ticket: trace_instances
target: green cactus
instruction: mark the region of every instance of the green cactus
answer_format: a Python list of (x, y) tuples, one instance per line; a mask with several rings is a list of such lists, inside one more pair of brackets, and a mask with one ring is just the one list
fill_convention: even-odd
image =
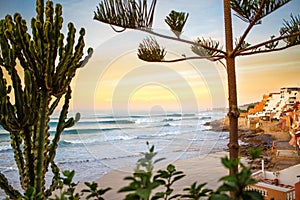
[[(83, 66), (92, 53), (92, 48), (88, 49), (88, 56), (83, 60), (84, 38), (85, 30), (81, 28), (79, 37), (76, 45), (75, 38), (76, 29), (72, 23), (68, 23), (68, 33), (66, 39), (61, 31), (63, 22), (62, 13), (62, 7), (58, 4), (54, 6), (52, 1), (47, 1), (44, 8), (44, 0), (36, 0), (36, 18), (32, 18), (31, 25), (32, 35), (28, 34), (28, 29), (25, 21), (20, 14), (16, 13), (13, 17), (9, 15), (0, 21), (0, 125), (10, 133), (11, 143), (14, 152), (14, 156), (19, 172), (21, 186), (25, 191), (33, 187), (38, 198), (44, 198), (50, 196), (52, 191), (56, 189), (56, 185), (59, 177), (59, 170), (54, 161), (60, 136), (64, 129), (73, 126), (76, 120), (72, 118), (67, 119), (69, 104), (71, 97), (71, 89), (70, 84), (78, 68)], [(64, 102), (60, 114), (59, 120), (53, 140), (50, 142), (49, 125), (50, 117), (64, 97)], [(13, 200), (22, 194), (10, 185), (4, 175), (0, 173), (0, 186)], [(45, 176), (50, 165), (53, 175), (52, 184), (46, 191), (45, 184)]]

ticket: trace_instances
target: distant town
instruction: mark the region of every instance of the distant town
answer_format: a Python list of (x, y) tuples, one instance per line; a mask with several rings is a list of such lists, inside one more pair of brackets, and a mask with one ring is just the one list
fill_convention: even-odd
[(300, 87), (282, 87), (279, 92), (270, 93), (268, 94), (264, 94), (262, 100), (254, 105), (253, 108), (249, 108), (247, 112), (247, 116), (249, 120), (255, 120), (256, 118), (260, 118), (265, 120), (269, 120), (273, 121), (274, 120), (280, 121), (282, 118), (286, 118), (286, 124), (285, 122), (286, 127), (282, 125), (282, 128), (290, 128), (293, 124), (299, 126), (299, 116), (300, 108), (299, 110), (300, 102)]

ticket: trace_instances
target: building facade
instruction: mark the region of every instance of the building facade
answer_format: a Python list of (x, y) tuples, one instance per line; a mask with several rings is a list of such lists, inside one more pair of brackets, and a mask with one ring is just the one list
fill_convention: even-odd
[(257, 117), (268, 116), (273, 119), (279, 119), (282, 112), (286, 111), (290, 109), (294, 106), (296, 102), (300, 102), (300, 87), (282, 87), (284, 88), (280, 88), (280, 92), (278, 93), (271, 93), (264, 95), (262, 101), (256, 105), (255, 109), (251, 110), (248, 114), (249, 114), (248, 117)]

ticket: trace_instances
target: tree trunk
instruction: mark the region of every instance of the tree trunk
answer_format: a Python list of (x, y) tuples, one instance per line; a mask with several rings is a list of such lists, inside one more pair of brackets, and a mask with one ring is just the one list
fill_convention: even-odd
[[(235, 61), (235, 55), (232, 54), (233, 50), (232, 22), (231, 15), (230, 0), (224, 0), (224, 15), (225, 29), (226, 51), (227, 55), (226, 56), (226, 63), (228, 80), (229, 100), (229, 109), (228, 114), (230, 126), (230, 140), (228, 145), (230, 154), (230, 159), (234, 159), (238, 158), (238, 152), (239, 148), (238, 141), (238, 120), (239, 114), (237, 104), (237, 95), (236, 84)], [(234, 175), (237, 170), (237, 167), (236, 169), (230, 170), (230, 175)]]

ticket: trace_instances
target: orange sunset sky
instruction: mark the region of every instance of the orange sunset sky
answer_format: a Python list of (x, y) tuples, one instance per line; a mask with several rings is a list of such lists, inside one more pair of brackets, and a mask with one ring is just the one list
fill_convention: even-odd
[[(66, 30), (67, 22), (73, 22), (78, 31), (80, 27), (86, 28), (86, 41), (87, 47), (94, 47), (94, 53), (88, 64), (83, 68), (79, 70), (76, 78), (73, 82), (73, 102), (71, 108), (75, 110), (101, 110), (105, 112), (124, 112), (128, 113), (141, 111), (152, 112), (172, 111), (189, 112), (196, 112), (217, 107), (226, 107), (228, 95), (226, 72), (223, 66), (219, 63), (215, 63), (204, 60), (196, 60), (169, 64), (157, 63), (149, 63), (139, 60), (136, 55), (138, 45), (147, 35), (140, 32), (129, 30), (116, 34), (109, 25), (93, 20), (93, 14), (100, 0), (91, 0), (87, 1), (73, 0), (61, 1), (57, 0), (53, 2), (63, 4), (64, 30)], [(237, 77), (238, 101), (240, 105), (253, 102), (259, 101), (264, 93), (273, 92), (279, 92), (280, 87), (300, 87), (300, 45), (280, 52), (237, 58)], [(205, 1), (193, 0), (174, 0), (170, 1), (158, 0), (154, 24), (154, 31), (172, 35), (164, 21), (164, 17), (172, 10), (188, 12), (189, 18), (184, 30), (183, 37), (193, 40), (197, 37), (211, 38), (220, 41), (224, 48), (223, 0), (209, 0)], [(300, 10), (300, 0), (294, 0), (264, 19), (262, 25), (256, 25), (246, 39), (249, 43), (254, 44), (269, 39), (271, 35), (278, 35), (284, 19), (289, 19), (290, 14), (298, 15)], [(0, 0), (1, 4), (0, 11), (1, 19), (7, 14), (21, 13), (24, 18), (28, 19), (27, 24), (32, 16), (35, 16), (35, 1), (12, 0), (8, 1)], [(172, 58), (193, 55), (188, 45), (156, 38), (168, 52), (168, 58)], [(239, 37), (248, 25), (233, 15), (234, 36)]]

